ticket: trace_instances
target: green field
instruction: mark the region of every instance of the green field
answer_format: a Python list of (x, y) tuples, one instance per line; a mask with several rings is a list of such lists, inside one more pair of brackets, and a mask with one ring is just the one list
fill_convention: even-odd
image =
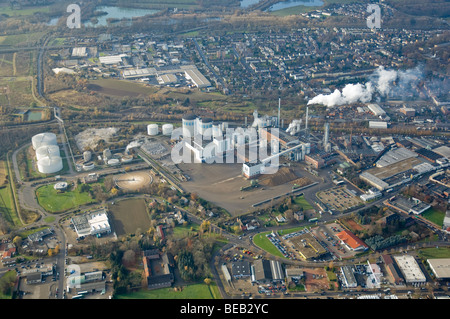
[(0, 279), (0, 287), (2, 287), (2, 290), (0, 290), (0, 299), (12, 299), (12, 286), (14, 283), (16, 279), (17, 275), (16, 271), (7, 271)]
[(450, 247), (439, 247), (437, 248), (428, 248), (420, 249), (418, 252), (420, 257), (425, 259), (444, 258), (450, 258)]
[(441, 212), (432, 208), (424, 212), (421, 216), (426, 219), (436, 224), (437, 225), (442, 227), (445, 216), (445, 212)]
[(77, 207), (83, 205), (95, 202), (95, 200), (91, 197), (89, 193), (85, 192), (80, 192), (79, 187), (74, 190), (70, 190), (62, 193), (58, 193), (54, 188), (54, 184), (50, 184), (41, 187), (36, 190), (36, 195), (39, 203), (47, 212), (54, 213), (66, 211)]
[(306, 199), (302, 196), (301, 196), (294, 198), (294, 203), (302, 207), (304, 211), (305, 210), (314, 209), (314, 207), (309, 204)]
[(13, 9), (12, 9), (9, 5), (0, 7), (0, 15), (5, 14), (11, 17), (18, 16), (27, 16), (32, 15), (39, 12), (43, 13), (47, 13), (50, 12), (50, 8), (48, 6), (38, 7), (34, 7), (17, 9)]
[(255, 245), (273, 255), (276, 256), (284, 258), (283, 254), (274, 246), (266, 236), (266, 235), (270, 233), (271, 232), (265, 232), (256, 235), (253, 237), (253, 241)]
[(0, 36), (0, 45), (9, 46), (18, 46), (23, 45), (29, 43), (33, 43), (41, 39), (45, 33), (46, 32), (33, 32), (31, 33), (18, 34), (12, 35)]
[(209, 287), (203, 283), (197, 283), (199, 284), (194, 284), (183, 286), (181, 291), (175, 291), (174, 288), (165, 288), (150, 290), (143, 289), (136, 292), (131, 293), (124, 295), (117, 295), (115, 299), (221, 299), (220, 294), (217, 287), (215, 283), (211, 283)]

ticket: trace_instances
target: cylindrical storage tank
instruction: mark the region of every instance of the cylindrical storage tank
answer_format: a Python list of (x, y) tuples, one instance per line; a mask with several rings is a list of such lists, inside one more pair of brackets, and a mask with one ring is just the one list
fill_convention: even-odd
[(52, 157), (48, 156), (42, 158), (37, 162), (37, 166), (40, 173), (49, 174), (55, 173), (63, 169), (62, 157), (58, 156), (54, 156)]
[(106, 159), (106, 161), (112, 157), (112, 154), (110, 150), (109, 149), (105, 149), (103, 152), (103, 157), (105, 161)]
[(119, 159), (112, 159), (108, 160), (107, 164), (111, 166), (115, 166), (120, 164), (120, 163)]
[(92, 162), (86, 162), (88, 163), (84, 163), (83, 166), (83, 170), (87, 171), (91, 170), (95, 168), (95, 164)]
[(306, 154), (310, 154), (311, 148), (311, 144), (310, 143), (306, 143)]
[(194, 132), (196, 124), (196, 120), (197, 118), (196, 116), (192, 114), (188, 114), (188, 115), (183, 116), (182, 121), (182, 128), (183, 136), (186, 137), (193, 137), (195, 132)]
[(84, 162), (89, 162), (91, 160), (92, 156), (92, 155), (91, 151), (85, 151), (83, 154), (83, 158)]
[(53, 145), (57, 145), (57, 138), (55, 134), (53, 133), (45, 132), (47, 133), (41, 133), (36, 135), (32, 137), (32, 145), (34, 150), (37, 150), (39, 147), (44, 146)]
[(122, 163), (128, 163), (132, 161), (133, 160), (133, 156), (131, 155), (126, 155), (122, 157), (121, 160)]
[(147, 131), (148, 135), (153, 136), (158, 134), (159, 128), (158, 130), (158, 125), (156, 124), (149, 124), (147, 127)]
[(220, 125), (214, 125), (213, 124), (212, 129), (213, 138), (218, 138), (222, 136), (222, 131)]
[(164, 124), (162, 127), (162, 131), (163, 135), (168, 136), (172, 135), (173, 129), (173, 125), (171, 124)]
[(36, 150), (36, 157), (38, 161), (43, 158), (49, 156), (60, 156), (60, 151), (58, 146), (56, 145), (50, 145), (46, 146), (41, 146), (37, 149)]

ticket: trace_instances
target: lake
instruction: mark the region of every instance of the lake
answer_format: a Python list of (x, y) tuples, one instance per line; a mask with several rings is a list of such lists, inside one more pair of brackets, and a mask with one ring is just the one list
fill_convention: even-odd
[[(127, 19), (131, 20), (133, 18), (157, 13), (159, 10), (144, 9), (130, 8), (111, 6), (100, 6), (95, 9), (98, 11), (105, 12), (106, 14), (95, 17), (98, 19), (98, 23), (94, 24), (91, 22), (86, 22), (82, 24), (86, 27), (108, 26), (107, 19), (113, 18), (114, 19)], [(57, 18), (52, 18), (48, 24), (52, 26), (56, 25), (58, 21), (62, 17), (55, 17)], [(65, 14), (64, 17), (68, 17), (69, 14)]]
[(259, 2), (261, 0), (241, 0), (241, 4), (239, 5), (243, 8), (246, 8), (250, 6)]
[(321, 0), (289, 0), (287, 1), (281, 1), (269, 7), (270, 8), (266, 11), (275, 11), (292, 7), (301, 5), (306, 6), (321, 6), (325, 3)]

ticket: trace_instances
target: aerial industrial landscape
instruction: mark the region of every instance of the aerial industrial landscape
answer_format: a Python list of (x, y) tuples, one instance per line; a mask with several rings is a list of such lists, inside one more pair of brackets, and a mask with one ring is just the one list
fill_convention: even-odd
[(450, 162), (449, 5), (447, 1), (276, 0), (163, 0), (130, 2), (113, 0), (74, 1), (56, 0), (17, 0), (0, 3), (0, 299), (165, 299), (245, 302), (254, 308), (231, 307), (229, 303), (208, 309), (188, 303), (174, 310), (180, 314), (268, 314), (265, 304), (275, 300), (339, 299), (450, 299)]

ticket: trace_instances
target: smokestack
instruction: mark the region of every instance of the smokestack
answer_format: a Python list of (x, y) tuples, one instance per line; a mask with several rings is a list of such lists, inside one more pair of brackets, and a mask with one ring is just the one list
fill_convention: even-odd
[(280, 129), (280, 123), (281, 125), (280, 120), (280, 116), (281, 102), (281, 98), (279, 98), (278, 114), (278, 119), (277, 124)]
[(306, 108), (306, 113), (305, 126), (305, 130), (309, 129), (308, 128), (308, 119), (309, 107)]

